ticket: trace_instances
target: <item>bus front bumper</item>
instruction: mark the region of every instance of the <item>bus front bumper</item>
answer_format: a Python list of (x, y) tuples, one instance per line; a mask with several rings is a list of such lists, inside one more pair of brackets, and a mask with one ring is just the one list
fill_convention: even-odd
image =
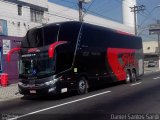
[(56, 94), (57, 93), (56, 88), (54, 85), (30, 85), (18, 84), (18, 86), (20, 94), (27, 95), (43, 95), (53, 93), (51, 94)]
[(52, 94), (56, 94), (68, 92), (68, 91), (67, 87), (61, 86), (63, 85), (58, 85), (58, 83), (56, 84), (51, 84), (47, 83), (43, 84), (35, 84), (29, 85), (31, 84), (24, 84), (20, 83), (18, 84), (19, 92), (20, 94), (27, 95), (41, 95)]

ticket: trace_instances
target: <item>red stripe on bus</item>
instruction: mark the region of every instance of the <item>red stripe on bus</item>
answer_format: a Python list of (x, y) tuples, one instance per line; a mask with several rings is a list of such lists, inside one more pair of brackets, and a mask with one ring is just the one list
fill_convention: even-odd
[(67, 41), (58, 41), (56, 42), (55, 42), (49, 46), (48, 52), (49, 58), (53, 58), (55, 50), (56, 47), (63, 44), (67, 43)]
[[(107, 55), (108, 61), (110, 66), (112, 70), (112, 71), (118, 80), (125, 80), (126, 78), (126, 72), (124, 68), (126, 64), (131, 60), (128, 59), (130, 59), (129, 57), (125, 57), (126, 54), (124, 53), (135, 53), (135, 50), (131, 49), (115, 48), (108, 48), (106, 53)], [(121, 56), (123, 57), (119, 57), (120, 54), (125, 54), (123, 55)], [(122, 62), (123, 63), (120, 63), (120, 59)]]

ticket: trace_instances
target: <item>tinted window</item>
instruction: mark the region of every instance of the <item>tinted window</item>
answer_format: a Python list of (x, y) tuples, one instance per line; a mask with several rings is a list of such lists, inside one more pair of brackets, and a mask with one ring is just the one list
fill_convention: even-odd
[(43, 46), (43, 39), (42, 28), (36, 28), (29, 30), (24, 38), (24, 40), (22, 42), (22, 47), (38, 47)]
[[(83, 35), (82, 33), (81, 43), (81, 47), (85, 47), (88, 46), (88, 50), (92, 49), (92, 50), (91, 51), (97, 50), (98, 51), (104, 49), (108, 48), (106, 47), (119, 48), (124, 48), (137, 49), (141, 49), (142, 47), (142, 42), (141, 38), (133, 36), (120, 34), (113, 30), (106, 28), (92, 25), (86, 24), (85, 23), (82, 30)], [(93, 49), (91, 48), (95, 48)]]
[(63, 46), (58, 46), (56, 49), (57, 56), (56, 57), (56, 71), (59, 72), (63, 71), (70, 68), (71, 67), (73, 62), (75, 49), (76, 47), (77, 39), (79, 34), (80, 26), (82, 24), (67, 23), (63, 23), (65, 24), (62, 24), (60, 29), (59, 34), (58, 40), (61, 41), (67, 41), (67, 44), (61, 45)]
[[(88, 49), (92, 49), (92, 50), (92, 51), (96, 51), (94, 50), (99, 51), (101, 49), (103, 48), (101, 47), (105, 47), (105, 42), (107, 39), (106, 37), (105, 39), (106, 31), (105, 32), (104, 28), (90, 25), (86, 24), (84, 25), (83, 26), (82, 33), (81, 44), (82, 48), (83, 46), (86, 47), (88, 46)], [(93, 49), (91, 48), (95, 48)]]
[(73, 46), (69, 48), (73, 50), (74, 50), (76, 45), (77, 40), (80, 28), (80, 24), (73, 24), (72, 22), (70, 23), (66, 23), (62, 24), (59, 32), (59, 38), (58, 36), (59, 41), (68, 41), (69, 44)]
[(107, 41), (110, 47), (118, 48), (122, 48), (137, 49), (141, 49), (142, 47), (142, 42), (140, 38), (134, 36), (119, 34), (115, 33), (111, 33), (110, 36), (110, 41), (111, 42)]
[(40, 47), (42, 46), (51, 44), (55, 42), (56, 40), (57, 42), (57, 38), (60, 25), (53, 24), (40, 28), (34, 28), (28, 31), (22, 42), (22, 47)]
[(54, 43), (56, 40), (57, 42), (58, 33), (60, 26), (61, 25), (55, 24), (51, 25), (49, 25), (43, 28), (44, 34), (44, 44), (47, 45)]

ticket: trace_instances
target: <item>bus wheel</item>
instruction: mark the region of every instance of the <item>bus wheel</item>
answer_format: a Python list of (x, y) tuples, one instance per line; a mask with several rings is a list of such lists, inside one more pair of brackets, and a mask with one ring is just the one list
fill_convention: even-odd
[(79, 95), (84, 94), (86, 94), (88, 91), (88, 85), (87, 80), (83, 77), (81, 77), (78, 82), (77, 85), (77, 91)]
[(128, 69), (126, 72), (126, 78), (125, 82), (126, 84), (131, 82), (131, 75)]
[(131, 78), (132, 76), (131, 80), (132, 82), (136, 82), (137, 81), (135, 69), (134, 71), (133, 69), (132, 73)]

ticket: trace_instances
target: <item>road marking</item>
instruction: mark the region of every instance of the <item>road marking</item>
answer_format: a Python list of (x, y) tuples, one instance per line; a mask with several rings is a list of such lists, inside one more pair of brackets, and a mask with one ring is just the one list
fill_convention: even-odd
[(154, 77), (156, 78), (152, 78), (155, 79), (159, 79), (160, 77)]
[(143, 82), (140, 82), (132, 84), (129, 86), (133, 86), (141, 84)]
[(23, 115), (8, 119), (9, 120), (17, 120), (17, 119), (25, 117), (31, 115), (41, 112), (52, 109), (56, 108), (70, 104), (82, 101), (88, 99), (102, 95), (112, 92), (110, 91), (107, 91), (97, 94), (86, 97), (72, 101), (64, 103), (50, 107), (36, 111), (28, 113)]

